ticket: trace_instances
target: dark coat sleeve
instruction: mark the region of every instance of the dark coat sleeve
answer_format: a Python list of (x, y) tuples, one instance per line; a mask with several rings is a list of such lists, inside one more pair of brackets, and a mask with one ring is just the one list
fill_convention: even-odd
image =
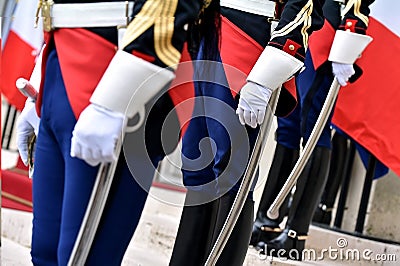
[(349, 30), (356, 33), (365, 34), (368, 26), (370, 10), (369, 7), (375, 0), (348, 0), (346, 4), (342, 13), (342, 20), (339, 29), (344, 30)]
[(305, 53), (308, 46), (308, 38), (311, 33), (321, 28), (324, 21), (322, 9), (323, 0), (288, 0), (283, 9), (279, 23), (272, 35), (269, 44), (268, 44), (284, 51), (294, 56), (301, 61), (304, 61)]

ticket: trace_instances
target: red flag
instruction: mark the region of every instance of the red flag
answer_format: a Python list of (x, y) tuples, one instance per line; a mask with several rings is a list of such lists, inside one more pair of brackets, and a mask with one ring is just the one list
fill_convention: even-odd
[(25, 97), (16, 89), (15, 82), (19, 77), (23, 77), (29, 79), (34, 66), (36, 57), (39, 53), (43, 43), (43, 35), (40, 23), (38, 28), (34, 28), (35, 16), (38, 1), (26, 0), (19, 0), (13, 15), (13, 20), (2, 52), (1, 65), (2, 73), (1, 71), (0, 85), (2, 93), (7, 99), (10, 104), (20, 110), (24, 107)]
[(400, 139), (398, 135), (400, 131), (400, 69), (398, 65), (400, 61), (400, 23), (398, 14), (400, 14), (400, 1), (391, 1), (390, 6), (383, 1), (376, 1), (371, 7), (371, 16), (367, 34), (374, 38), (373, 42), (369, 45), (357, 63), (363, 70), (363, 75), (358, 81), (341, 89), (335, 110), (332, 122), (374, 155), (379, 160), (400, 176)]

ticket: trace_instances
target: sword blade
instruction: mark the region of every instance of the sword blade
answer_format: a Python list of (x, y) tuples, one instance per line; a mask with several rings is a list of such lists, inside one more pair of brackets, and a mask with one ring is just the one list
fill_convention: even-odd
[(306, 144), (299, 158), (285, 183), (267, 212), (267, 216), (272, 219), (276, 219), (279, 215), (279, 209), (287, 196), (293, 188), (311, 155), (321, 134), (324, 127), (332, 110), (339, 91), (340, 85), (335, 77), (334, 78), (325, 101), (309, 139)]
[[(85, 265), (86, 260), (93, 242), (108, 196), (114, 176), (118, 161), (118, 157), (116, 160), (110, 163), (102, 163), (99, 168), (98, 172), (92, 192), (80, 229), (71, 254), (69, 259), (68, 266)], [(120, 154), (122, 147), (122, 137), (120, 137), (116, 145), (116, 154)]]
[(230, 211), (218, 237), (209, 255), (205, 264), (207, 266), (215, 265), (225, 246), (241, 212), (250, 189), (253, 182), (258, 164), (261, 157), (264, 145), (265, 144), (274, 115), (273, 116), (277, 103), (280, 89), (276, 89), (271, 96), (269, 103), (270, 109), (267, 106), (267, 112), (265, 120), (261, 125), (254, 147), (238, 192), (233, 203)]

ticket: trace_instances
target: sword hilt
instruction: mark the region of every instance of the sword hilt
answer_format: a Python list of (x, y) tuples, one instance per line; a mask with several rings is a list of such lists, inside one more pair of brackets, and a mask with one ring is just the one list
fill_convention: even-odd
[[(37, 97), (38, 93), (35, 88), (31, 85), (29, 81), (24, 78), (18, 78), (16, 82), (16, 86), (22, 94), (30, 99), (34, 102), (36, 102)], [(28, 142), (28, 160), (29, 172), (29, 176), (31, 179), (33, 175), (34, 163), (33, 158), (34, 150), (36, 139), (36, 135), (33, 134), (29, 139)]]
[(18, 78), (16, 82), (16, 86), (23, 95), (29, 98), (34, 101), (36, 101), (38, 93), (36, 90), (29, 81), (24, 78)]

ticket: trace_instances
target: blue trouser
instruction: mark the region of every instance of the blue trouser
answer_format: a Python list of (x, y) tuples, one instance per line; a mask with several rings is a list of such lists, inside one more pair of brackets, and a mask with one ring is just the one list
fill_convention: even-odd
[[(208, 61), (208, 63), (194, 62), (195, 98), (195, 104), (192, 118), (183, 139), (182, 148), (182, 169), (184, 185), (190, 190), (200, 191), (219, 196), (228, 191), (236, 192), (240, 185), (240, 180), (243, 175), (259, 129), (241, 126), (235, 113), (237, 106), (237, 100), (231, 94), (222, 64)], [(203, 57), (200, 51), (199, 58)]]
[(301, 139), (301, 131), (300, 126), (301, 122), (300, 111), (300, 105), (298, 104), (294, 110), (286, 117), (279, 117), (277, 118), (276, 141), (287, 148), (299, 150)]
[[(55, 49), (49, 55), (46, 70), (46, 77), (44, 85), (41, 121), (36, 147), (35, 160), (35, 167), (33, 179), (33, 230), (31, 254), (33, 263), (37, 265), (66, 265), (68, 260), (81, 224), (97, 173), (99, 167), (91, 167), (82, 160), (70, 157), (70, 149), (72, 133), (76, 120), (68, 100), (60, 69), (58, 58)], [(120, 157), (114, 180), (100, 225), (87, 261), (87, 265), (120, 265), (126, 249), (132, 237), (141, 215), (146, 200), (148, 187), (142, 188), (132, 176), (123, 156)], [(152, 179), (154, 166), (149, 171), (148, 179)], [(161, 157), (154, 156), (153, 164), (156, 164)], [(150, 180), (145, 186), (150, 186)]]
[[(299, 100), (299, 103), (295, 110), (287, 117), (283, 118), (278, 118), (277, 141), (281, 144), (289, 148), (295, 149), (299, 149), (300, 145), (301, 137), (303, 137), (303, 144), (304, 146), (310, 136), (324, 103), (333, 79), (333, 74), (325, 69), (320, 69), (315, 72), (309, 52), (307, 52), (305, 62), (306, 69), (300, 73), (296, 80), (297, 91)], [(331, 133), (330, 124), (332, 113), (323, 129), (322, 133), (316, 145), (322, 147), (331, 148)]]

